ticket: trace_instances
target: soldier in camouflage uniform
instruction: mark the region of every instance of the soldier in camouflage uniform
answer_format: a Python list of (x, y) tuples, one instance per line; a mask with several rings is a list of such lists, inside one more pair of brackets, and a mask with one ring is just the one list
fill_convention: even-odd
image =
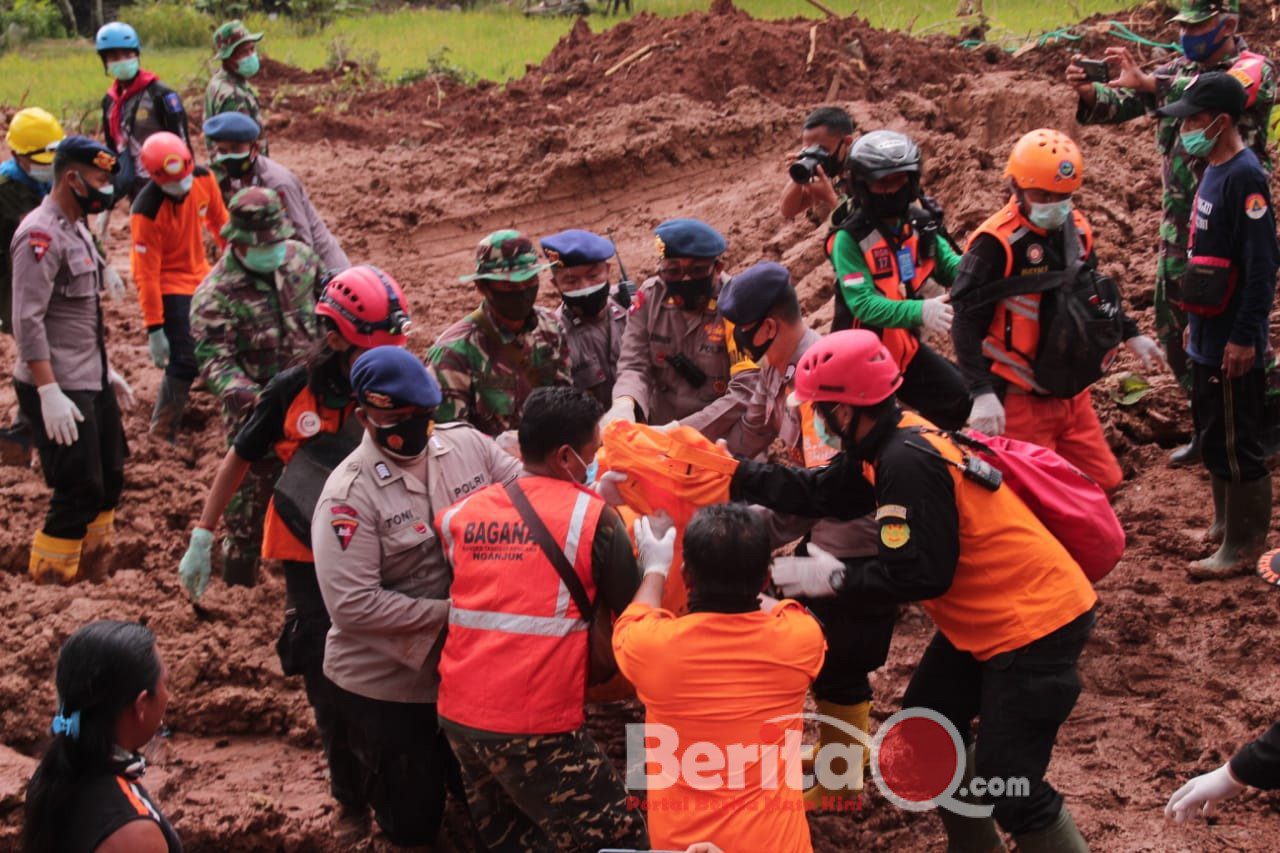
[[(1120, 72), (1108, 85), (1088, 82), (1081, 67), (1069, 65), (1066, 79), (1077, 87), (1080, 100), (1076, 119), (1082, 124), (1121, 123), (1145, 115), (1154, 115), (1156, 109), (1179, 100), (1190, 81), (1199, 73), (1216, 70), (1232, 72), (1243, 80), (1253, 99), (1237, 125), (1246, 145), (1251, 148), (1268, 171), (1272, 168), (1266, 141), (1276, 90), (1275, 68), (1269, 60), (1248, 51), (1243, 38), (1237, 35), (1239, 0), (1182, 0), (1180, 13), (1171, 20), (1180, 27), (1184, 55), (1161, 65), (1148, 74), (1141, 71), (1126, 48), (1107, 48), (1110, 73)], [(1186, 325), (1186, 314), (1176, 305), (1188, 253), (1188, 224), (1194, 196), (1206, 163), (1186, 152), (1179, 142), (1180, 119), (1158, 118), (1155, 139), (1163, 158), (1162, 216), (1154, 302), (1157, 332), (1166, 348), (1169, 365), (1186, 390), (1190, 390), (1190, 366), (1182, 347), (1182, 332)], [(1193, 444), (1175, 451), (1173, 460), (1179, 464), (1198, 461), (1198, 449)]]
[[(265, 128), (258, 91), (249, 81), (261, 69), (256, 45), (263, 37), (262, 33), (251, 33), (241, 21), (233, 20), (220, 26), (214, 33), (215, 57), (221, 61), (221, 67), (211, 78), (206, 91), (204, 117), (206, 121), (216, 115), (227, 112), (239, 112), (249, 115), (261, 127)], [(258, 142), (262, 154), (268, 153), (265, 135)], [(211, 156), (213, 151), (213, 141), (206, 140)]]
[[(252, 187), (235, 194), (229, 206), (230, 220), (221, 233), (228, 241), (227, 250), (194, 294), (191, 309), (191, 332), (196, 341), (195, 355), (207, 388), (221, 400), (229, 440), (256, 404), (262, 389), (274, 375), (308, 352), (318, 338), (314, 314), (316, 300), (329, 276), (319, 258), (306, 244), (290, 239), (294, 232), (278, 195), (268, 188)], [(229, 585), (254, 583), (267, 502), (280, 471), (280, 462), (272, 455), (255, 465), (223, 515), (228, 535), (223, 541), (223, 578)]]
[(435, 372), (444, 394), (436, 415), (437, 422), (466, 421), (492, 437), (517, 427), (525, 399), (536, 387), (572, 384), (568, 346), (564, 330), (551, 311), (535, 305), (539, 274), (551, 264), (539, 263), (532, 241), (516, 230), (499, 230), (482, 239), (476, 250), (476, 273), (460, 277), (461, 282), (474, 282), (484, 299), (479, 307), (444, 331), (429, 350), (425, 359)]

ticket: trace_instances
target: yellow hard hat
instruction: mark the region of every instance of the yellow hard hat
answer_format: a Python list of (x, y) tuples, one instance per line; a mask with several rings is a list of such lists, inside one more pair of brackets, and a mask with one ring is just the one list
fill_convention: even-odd
[(63, 139), (65, 135), (63, 128), (58, 119), (45, 110), (33, 107), (20, 110), (10, 122), (5, 140), (14, 154), (28, 156), (37, 163), (46, 164), (52, 163), (54, 156), (53, 145)]

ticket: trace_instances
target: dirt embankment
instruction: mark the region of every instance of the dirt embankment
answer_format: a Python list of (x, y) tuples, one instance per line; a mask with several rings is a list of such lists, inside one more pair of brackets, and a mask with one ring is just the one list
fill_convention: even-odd
[[(1060, 81), (1068, 52), (1121, 44), (1091, 29), (1082, 42), (1037, 49), (1019, 57), (877, 31), (858, 20), (759, 22), (723, 2), (710, 12), (670, 20), (644, 15), (597, 36), (581, 23), (526, 77), (505, 87), (427, 80), (399, 89), (357, 90), (358, 68), (327, 76), (268, 63), (264, 75), (273, 155), (297, 171), (353, 259), (377, 262), (406, 285), (417, 326), (411, 345), (417, 352), (477, 300), (472, 288), (457, 284), (478, 238), (498, 227), (517, 226), (537, 236), (567, 227), (612, 229), (632, 276), (645, 276), (653, 267), (652, 227), (672, 215), (699, 216), (725, 231), (730, 270), (770, 257), (789, 264), (815, 326), (830, 320), (831, 285), (819, 228), (809, 221), (785, 222), (777, 215), (777, 197), (804, 112), (828, 101), (848, 107), (862, 130), (887, 127), (911, 133), (926, 151), (926, 186), (946, 206), (951, 231), (961, 238), (1004, 200), (1001, 166), (1012, 142), (1027, 129), (1050, 124), (1073, 133), (1087, 151), (1086, 184), (1078, 202), (1095, 227), (1103, 267), (1120, 281), (1141, 324), (1148, 329), (1160, 184), (1149, 119), (1120, 128), (1076, 127), (1074, 96)], [(274, 650), (284, 589), (275, 575), (251, 591), (214, 584), (198, 608), (185, 601), (175, 569), (225, 443), (210, 396), (198, 392), (179, 448), (156, 447), (144, 435), (158, 385), (136, 304), (108, 305), (111, 361), (133, 384), (141, 402), (128, 421), (133, 437), (114, 578), (102, 587), (36, 588), (24, 576), (27, 543), (44, 510), (39, 472), (0, 468), (0, 497), (8, 511), (0, 551), (0, 742), (24, 754), (37, 753), (54, 707), (52, 664), (58, 644), (79, 624), (100, 617), (144, 619), (156, 630), (172, 674), (171, 736), (148, 780), (193, 850), (329, 849), (324, 771), (299, 683), (282, 678)], [(1280, 601), (1251, 578), (1202, 586), (1188, 583), (1181, 566), (1201, 552), (1209, 492), (1202, 472), (1167, 470), (1163, 455), (1188, 429), (1182, 399), (1168, 379), (1133, 407), (1112, 403), (1113, 377), (1097, 390), (1106, 428), (1128, 477), (1116, 500), (1131, 541), (1125, 561), (1101, 586), (1100, 622), (1082, 664), (1084, 695), (1061, 737), (1051, 772), (1096, 850), (1269, 849), (1280, 797), (1248, 795), (1231, 804), (1214, 824), (1184, 830), (1164, 823), (1158, 809), (1183, 777), (1219, 765), (1235, 746), (1278, 716), (1280, 693), (1272, 650)], [(815, 844), (819, 850), (940, 848), (937, 818), (900, 812), (874, 795), (864, 814), (813, 817)], [(875, 678), (879, 719), (893, 712), (931, 629), (921, 610), (905, 611), (889, 663)], [(1245, 0), (1245, 30), (1254, 48), (1275, 54), (1280, 36), (1271, 8)], [(1151, 4), (1121, 19), (1134, 30), (1165, 41), (1164, 11)], [(20, 820), (0, 783), (0, 847), (12, 843)], [(128, 235), (121, 215), (112, 230), (112, 252), (124, 267)], [(620, 728), (598, 721), (594, 731), (620, 756)], [(11, 363), (13, 346), (0, 340), (0, 361)], [(12, 395), (3, 396), (0, 418), (13, 414)]]

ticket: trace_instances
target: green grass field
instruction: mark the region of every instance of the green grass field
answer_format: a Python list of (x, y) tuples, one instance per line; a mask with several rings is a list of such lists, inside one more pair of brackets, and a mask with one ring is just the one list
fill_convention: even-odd
[[(419, 9), (344, 19), (315, 34), (302, 35), (290, 21), (250, 21), (268, 33), (262, 49), (270, 57), (310, 70), (324, 65), (336, 43), (357, 59), (377, 53), (379, 73), (390, 79), (427, 65), (431, 57), (446, 48), (445, 60), (484, 79), (503, 81), (523, 75), (526, 64), (540, 61), (574, 22), (569, 18), (527, 18), (516, 9), (498, 6), (465, 13)], [(0, 56), (0, 105), (40, 105), (58, 112), (72, 122), (93, 112), (108, 82), (88, 40), (38, 42)], [(998, 34), (1037, 34), (1096, 13), (1122, 9), (1133, 4), (1124, 0), (1082, 0), (1052, 4), (1041, 0), (986, 0), (987, 12)], [(850, 8), (882, 27), (955, 32), (957, 0), (853, 0), (852, 4), (827, 0), (837, 12)], [(209, 51), (202, 48), (161, 48), (144, 51), (144, 66), (177, 87), (205, 80), (210, 70)], [(735, 0), (741, 8), (760, 18), (821, 17), (821, 12), (804, 0)], [(671, 17), (710, 5), (708, 0), (634, 0), (634, 8)], [(593, 14), (589, 21), (594, 28), (610, 27), (616, 20)]]

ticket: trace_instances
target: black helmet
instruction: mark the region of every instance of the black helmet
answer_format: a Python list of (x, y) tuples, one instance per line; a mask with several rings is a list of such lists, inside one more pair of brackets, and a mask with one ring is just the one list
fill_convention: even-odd
[(921, 170), (922, 156), (919, 147), (907, 136), (901, 133), (885, 130), (878, 130), (863, 135), (854, 143), (848, 157), (848, 169), (857, 181), (868, 183), (873, 182), (889, 175), (904, 172), (919, 174)]

